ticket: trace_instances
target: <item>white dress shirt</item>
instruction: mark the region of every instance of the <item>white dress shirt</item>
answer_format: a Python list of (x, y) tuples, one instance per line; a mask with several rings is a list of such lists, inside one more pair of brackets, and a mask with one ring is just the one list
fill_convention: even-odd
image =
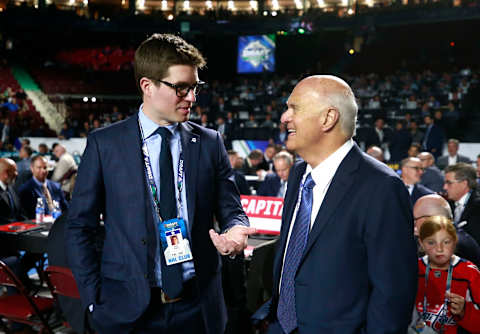
[(453, 165), (457, 163), (458, 157), (457, 155), (453, 156), (450, 156), (449, 154), (448, 159), (448, 166)]
[(470, 197), (470, 192), (468, 192), (462, 196), (459, 200), (455, 202), (454, 219), (454, 223), (457, 224), (458, 224), (463, 213), (465, 206), (468, 201), (468, 200)]

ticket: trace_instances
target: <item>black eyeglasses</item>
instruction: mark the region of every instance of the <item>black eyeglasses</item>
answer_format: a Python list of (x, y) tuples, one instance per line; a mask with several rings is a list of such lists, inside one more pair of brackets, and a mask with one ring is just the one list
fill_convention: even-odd
[(196, 97), (205, 83), (206, 82), (200, 81), (199, 81), (194, 84), (190, 86), (186, 84), (178, 84), (180, 85), (173, 84), (165, 81), (159, 80), (155, 80), (157, 81), (164, 84), (173, 89), (175, 89), (177, 97), (182, 98), (188, 95), (191, 89)]

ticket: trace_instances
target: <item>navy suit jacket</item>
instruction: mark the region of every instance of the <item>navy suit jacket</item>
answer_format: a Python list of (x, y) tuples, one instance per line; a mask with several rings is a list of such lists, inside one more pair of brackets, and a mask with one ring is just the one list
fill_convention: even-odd
[[(413, 236), (413, 216), (408, 192), (399, 177), (387, 166), (364, 154), (355, 144), (340, 165), (333, 178), (308, 237), (308, 241), (295, 278), (295, 299), (299, 333), (350, 334), (366, 333), (371, 334), (392, 333), (405, 334), (410, 321), (417, 289), (417, 259), (415, 242)], [(298, 195), (300, 182), (306, 168), (305, 161), (295, 164), (290, 173), (282, 218), (282, 224), (278, 249), (274, 263), (274, 282), (272, 302), (270, 306), (270, 317), (276, 318), (276, 311), (279, 295), (279, 284), (288, 233)]]
[(410, 195), (412, 206), (413, 206), (418, 199), (423, 196), (431, 194), (434, 194), (434, 192), (428, 188), (422, 185), (417, 183), (418, 184), (415, 184), (411, 195)]
[[(449, 156), (447, 155), (443, 156), (441, 156), (441, 157), (437, 159), (436, 164), (437, 165), (439, 169), (444, 170), (448, 165), (448, 160)], [(457, 154), (457, 163), (461, 162), (468, 163), (472, 163), (472, 161), (466, 156), (462, 156), (464, 155)]]
[[(35, 219), (35, 210), (37, 202), (37, 197), (43, 197), (43, 190), (41, 186), (37, 184), (33, 178), (31, 178), (19, 188), (19, 195), (21, 204), (26, 213), (26, 214), (29, 219)], [(62, 191), (59, 183), (46, 179), (47, 187), (53, 200), (58, 201), (60, 205), (62, 212), (68, 208), (68, 204)]]
[[(443, 148), (445, 140), (445, 137), (443, 129), (437, 125), (433, 124), (431, 128), (430, 132), (428, 132), (428, 127), (425, 131), (426, 138), (424, 138), (425, 143), (424, 148), (426, 151), (431, 152), (434, 156), (436, 158), (440, 157), (443, 153)], [(435, 151), (432, 150), (435, 149)]]
[[(152, 205), (145, 175), (137, 114), (129, 119), (90, 133), (80, 167), (69, 211), (66, 235), (68, 260), (77, 281), (84, 308), (91, 304), (96, 305), (92, 314), (98, 333), (130, 333), (135, 321), (145, 312), (150, 300), (150, 290), (154, 276), (154, 258), (157, 249)], [(179, 124), (183, 154), (189, 225), (199, 299), (208, 333), (223, 333), (226, 322), (226, 313), (221, 282), (221, 262), (220, 257), (209, 236), (209, 229), (214, 227), (214, 215), (223, 231), (237, 224), (248, 225), (248, 219), (243, 211), (225, 148), (219, 133), (213, 130), (203, 128), (191, 122)], [(102, 258), (98, 258), (92, 241), (98, 227), (100, 213), (104, 213), (105, 237)]]
[(257, 192), (257, 195), (262, 196), (269, 196), (276, 197), (281, 186), (281, 181), (280, 177), (276, 174), (272, 173), (266, 175), (264, 180), (260, 185)]

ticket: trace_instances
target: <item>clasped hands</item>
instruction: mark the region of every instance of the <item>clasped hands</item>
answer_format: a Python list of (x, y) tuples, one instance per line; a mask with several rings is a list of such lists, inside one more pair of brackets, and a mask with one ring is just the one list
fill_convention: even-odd
[(235, 225), (225, 233), (221, 234), (216, 233), (212, 228), (209, 232), (210, 237), (214, 245), (218, 251), (222, 255), (228, 255), (232, 256), (240, 253), (246, 248), (247, 244), (248, 236), (256, 233), (256, 229), (252, 227), (248, 227), (240, 225)]

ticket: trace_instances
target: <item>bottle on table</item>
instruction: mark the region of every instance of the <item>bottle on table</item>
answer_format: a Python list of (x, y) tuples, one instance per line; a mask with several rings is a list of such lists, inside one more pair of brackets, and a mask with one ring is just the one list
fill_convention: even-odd
[(37, 202), (35, 210), (35, 220), (37, 224), (42, 223), (43, 223), (45, 212), (45, 208), (43, 200), (40, 196), (38, 199), (37, 197)]

